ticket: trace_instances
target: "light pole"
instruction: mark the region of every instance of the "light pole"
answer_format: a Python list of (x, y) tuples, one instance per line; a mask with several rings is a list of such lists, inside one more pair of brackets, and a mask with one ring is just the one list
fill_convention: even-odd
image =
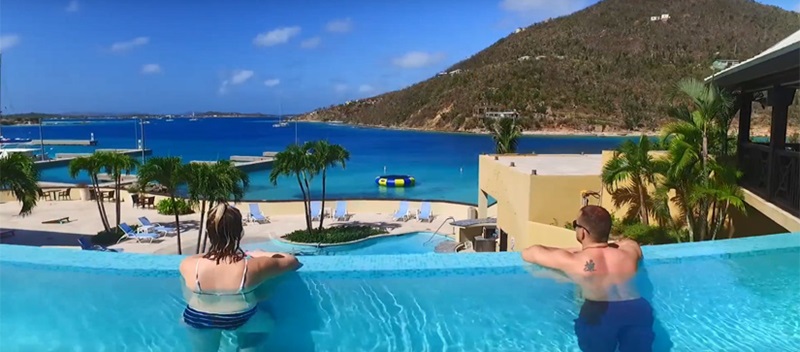
[(43, 118), (39, 117), (39, 125), (40, 145), (41, 154), (40, 157), (41, 160), (45, 160), (46, 156), (44, 148), (43, 137)]
[(146, 162), (145, 161), (145, 145), (144, 126), (144, 119), (140, 118), (141, 138), (141, 145), (140, 150), (141, 148), (141, 153), (142, 163)]

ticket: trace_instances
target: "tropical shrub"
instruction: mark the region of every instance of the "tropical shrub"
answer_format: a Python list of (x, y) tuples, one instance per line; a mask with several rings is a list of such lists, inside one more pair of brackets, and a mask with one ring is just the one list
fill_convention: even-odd
[(633, 240), (642, 245), (663, 244), (676, 242), (671, 237), (669, 233), (665, 228), (638, 223), (627, 225), (622, 227), (622, 236)]
[(161, 200), (157, 203), (156, 208), (158, 213), (164, 215), (175, 215), (175, 210), (177, 210), (178, 215), (182, 215), (194, 213), (190, 204), (185, 200), (181, 198), (176, 198), (173, 205), (173, 200), (169, 198), (166, 198)]
[[(122, 231), (119, 227), (115, 227), (107, 231), (105, 230), (98, 232), (96, 236), (92, 236), (91, 242), (96, 245), (107, 246), (112, 245), (117, 243), (124, 233)], [(138, 229), (139, 225), (129, 225), (135, 231)]]
[(366, 238), (368, 237), (388, 233), (384, 230), (378, 229), (367, 226), (343, 226), (339, 227), (325, 228), (321, 230), (315, 229), (310, 232), (306, 230), (297, 230), (288, 234), (284, 238), (293, 242), (308, 243), (324, 243), (328, 244), (348, 242)]

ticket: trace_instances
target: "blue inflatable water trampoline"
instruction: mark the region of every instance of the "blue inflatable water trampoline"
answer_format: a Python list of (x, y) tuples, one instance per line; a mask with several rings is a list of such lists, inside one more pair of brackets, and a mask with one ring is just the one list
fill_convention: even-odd
[(415, 185), (415, 178), (411, 176), (407, 175), (384, 175), (376, 177), (375, 182), (378, 186), (393, 187), (410, 187)]

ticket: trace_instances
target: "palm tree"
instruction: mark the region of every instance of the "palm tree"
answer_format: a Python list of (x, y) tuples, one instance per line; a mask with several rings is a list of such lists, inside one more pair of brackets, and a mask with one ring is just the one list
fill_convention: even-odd
[(521, 135), (522, 131), (521, 127), (518, 123), (516, 118), (502, 118), (496, 119), (486, 118), (484, 121), (485, 126), (490, 133), (495, 144), (495, 150), (497, 154), (503, 154), (514, 153), (517, 151), (518, 141)]
[(201, 217), (197, 242), (196, 253), (201, 253), (201, 238), (202, 240), (202, 252), (206, 251), (207, 235), (203, 236), (204, 231), (206, 206), (212, 207), (218, 202), (233, 199), (235, 203), (242, 199), (249, 184), (249, 178), (247, 174), (236, 167), (229, 161), (223, 160), (211, 165), (203, 163), (192, 163), (185, 166), (184, 170), (188, 184), (190, 200), (201, 203)]
[(745, 209), (741, 191), (736, 183), (740, 173), (733, 167), (710, 155), (709, 149), (725, 150), (724, 143), (727, 143), (727, 124), (732, 105), (730, 98), (716, 87), (693, 79), (679, 81), (678, 90), (686, 101), (670, 108), (668, 112), (676, 121), (667, 124), (662, 131), (663, 139), (668, 143), (669, 165), (666, 177), (682, 189), (676, 192), (683, 197), (680, 202), (683, 207), (691, 240), (715, 239), (719, 231), (727, 222), (729, 208)]
[[(638, 142), (627, 140), (616, 150), (612, 159), (604, 165), (601, 176), (602, 181), (610, 191), (616, 208), (629, 203), (630, 207), (627, 216), (629, 218), (638, 213), (639, 219), (642, 224), (649, 224), (649, 218), (652, 201), (649, 195), (648, 187), (656, 185), (656, 175), (663, 166), (649, 154), (653, 148), (650, 139), (643, 135)], [(621, 182), (628, 182), (631, 184), (620, 187)]]
[(182, 254), (179, 212), (176, 201), (177, 190), (185, 181), (185, 176), (184, 167), (179, 157), (154, 157), (147, 160), (140, 168), (138, 174), (138, 178), (141, 188), (145, 188), (148, 183), (155, 182), (165, 188), (170, 197), (173, 212), (175, 216), (177, 238), (178, 254)]
[(128, 155), (124, 154), (109, 152), (96, 152), (97, 157), (101, 159), (102, 166), (109, 175), (113, 178), (114, 182), (116, 198), (115, 200), (116, 220), (116, 226), (119, 226), (121, 219), (121, 199), (120, 195), (122, 174), (129, 175), (133, 170), (137, 168), (140, 164), (137, 160)]
[(12, 153), (0, 158), (0, 189), (11, 191), (22, 205), (19, 215), (25, 215), (29, 214), (35, 206), (40, 195), (41, 191), (37, 183), (39, 174), (33, 159), (23, 154), (16, 153)]
[(270, 181), (277, 186), (277, 181), (280, 176), (294, 176), (298, 182), (303, 198), (307, 230), (309, 233), (313, 232), (310, 211), (310, 197), (309, 181), (314, 175), (317, 168), (313, 166), (313, 161), (308, 149), (309, 143), (302, 146), (293, 144), (286, 147), (286, 149), (276, 154), (270, 176)]
[[(343, 146), (336, 144), (332, 144), (323, 140), (312, 142), (307, 143), (312, 156), (312, 163), (316, 173), (321, 173), (322, 181), (321, 204), (321, 208), (325, 210), (326, 188), (326, 179), (327, 169), (341, 165), (342, 169), (346, 167), (346, 162), (350, 157), (350, 153)], [(324, 216), (320, 216), (319, 225), (319, 230), (322, 230), (323, 226)]]
[(102, 155), (98, 156), (98, 152), (88, 156), (78, 157), (70, 161), (68, 168), (69, 173), (71, 178), (75, 179), (82, 172), (86, 172), (90, 178), (92, 189), (95, 195), (95, 200), (105, 232), (111, 232), (111, 228), (109, 223), (106, 211), (100, 195), (98, 175), (104, 167), (103, 164)]

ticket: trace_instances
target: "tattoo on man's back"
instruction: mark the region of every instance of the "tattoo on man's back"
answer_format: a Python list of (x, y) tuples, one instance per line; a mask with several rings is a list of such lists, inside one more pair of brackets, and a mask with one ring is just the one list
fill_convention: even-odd
[(595, 271), (595, 264), (593, 260), (591, 259), (586, 262), (584, 267), (584, 271), (589, 272), (591, 272)]

